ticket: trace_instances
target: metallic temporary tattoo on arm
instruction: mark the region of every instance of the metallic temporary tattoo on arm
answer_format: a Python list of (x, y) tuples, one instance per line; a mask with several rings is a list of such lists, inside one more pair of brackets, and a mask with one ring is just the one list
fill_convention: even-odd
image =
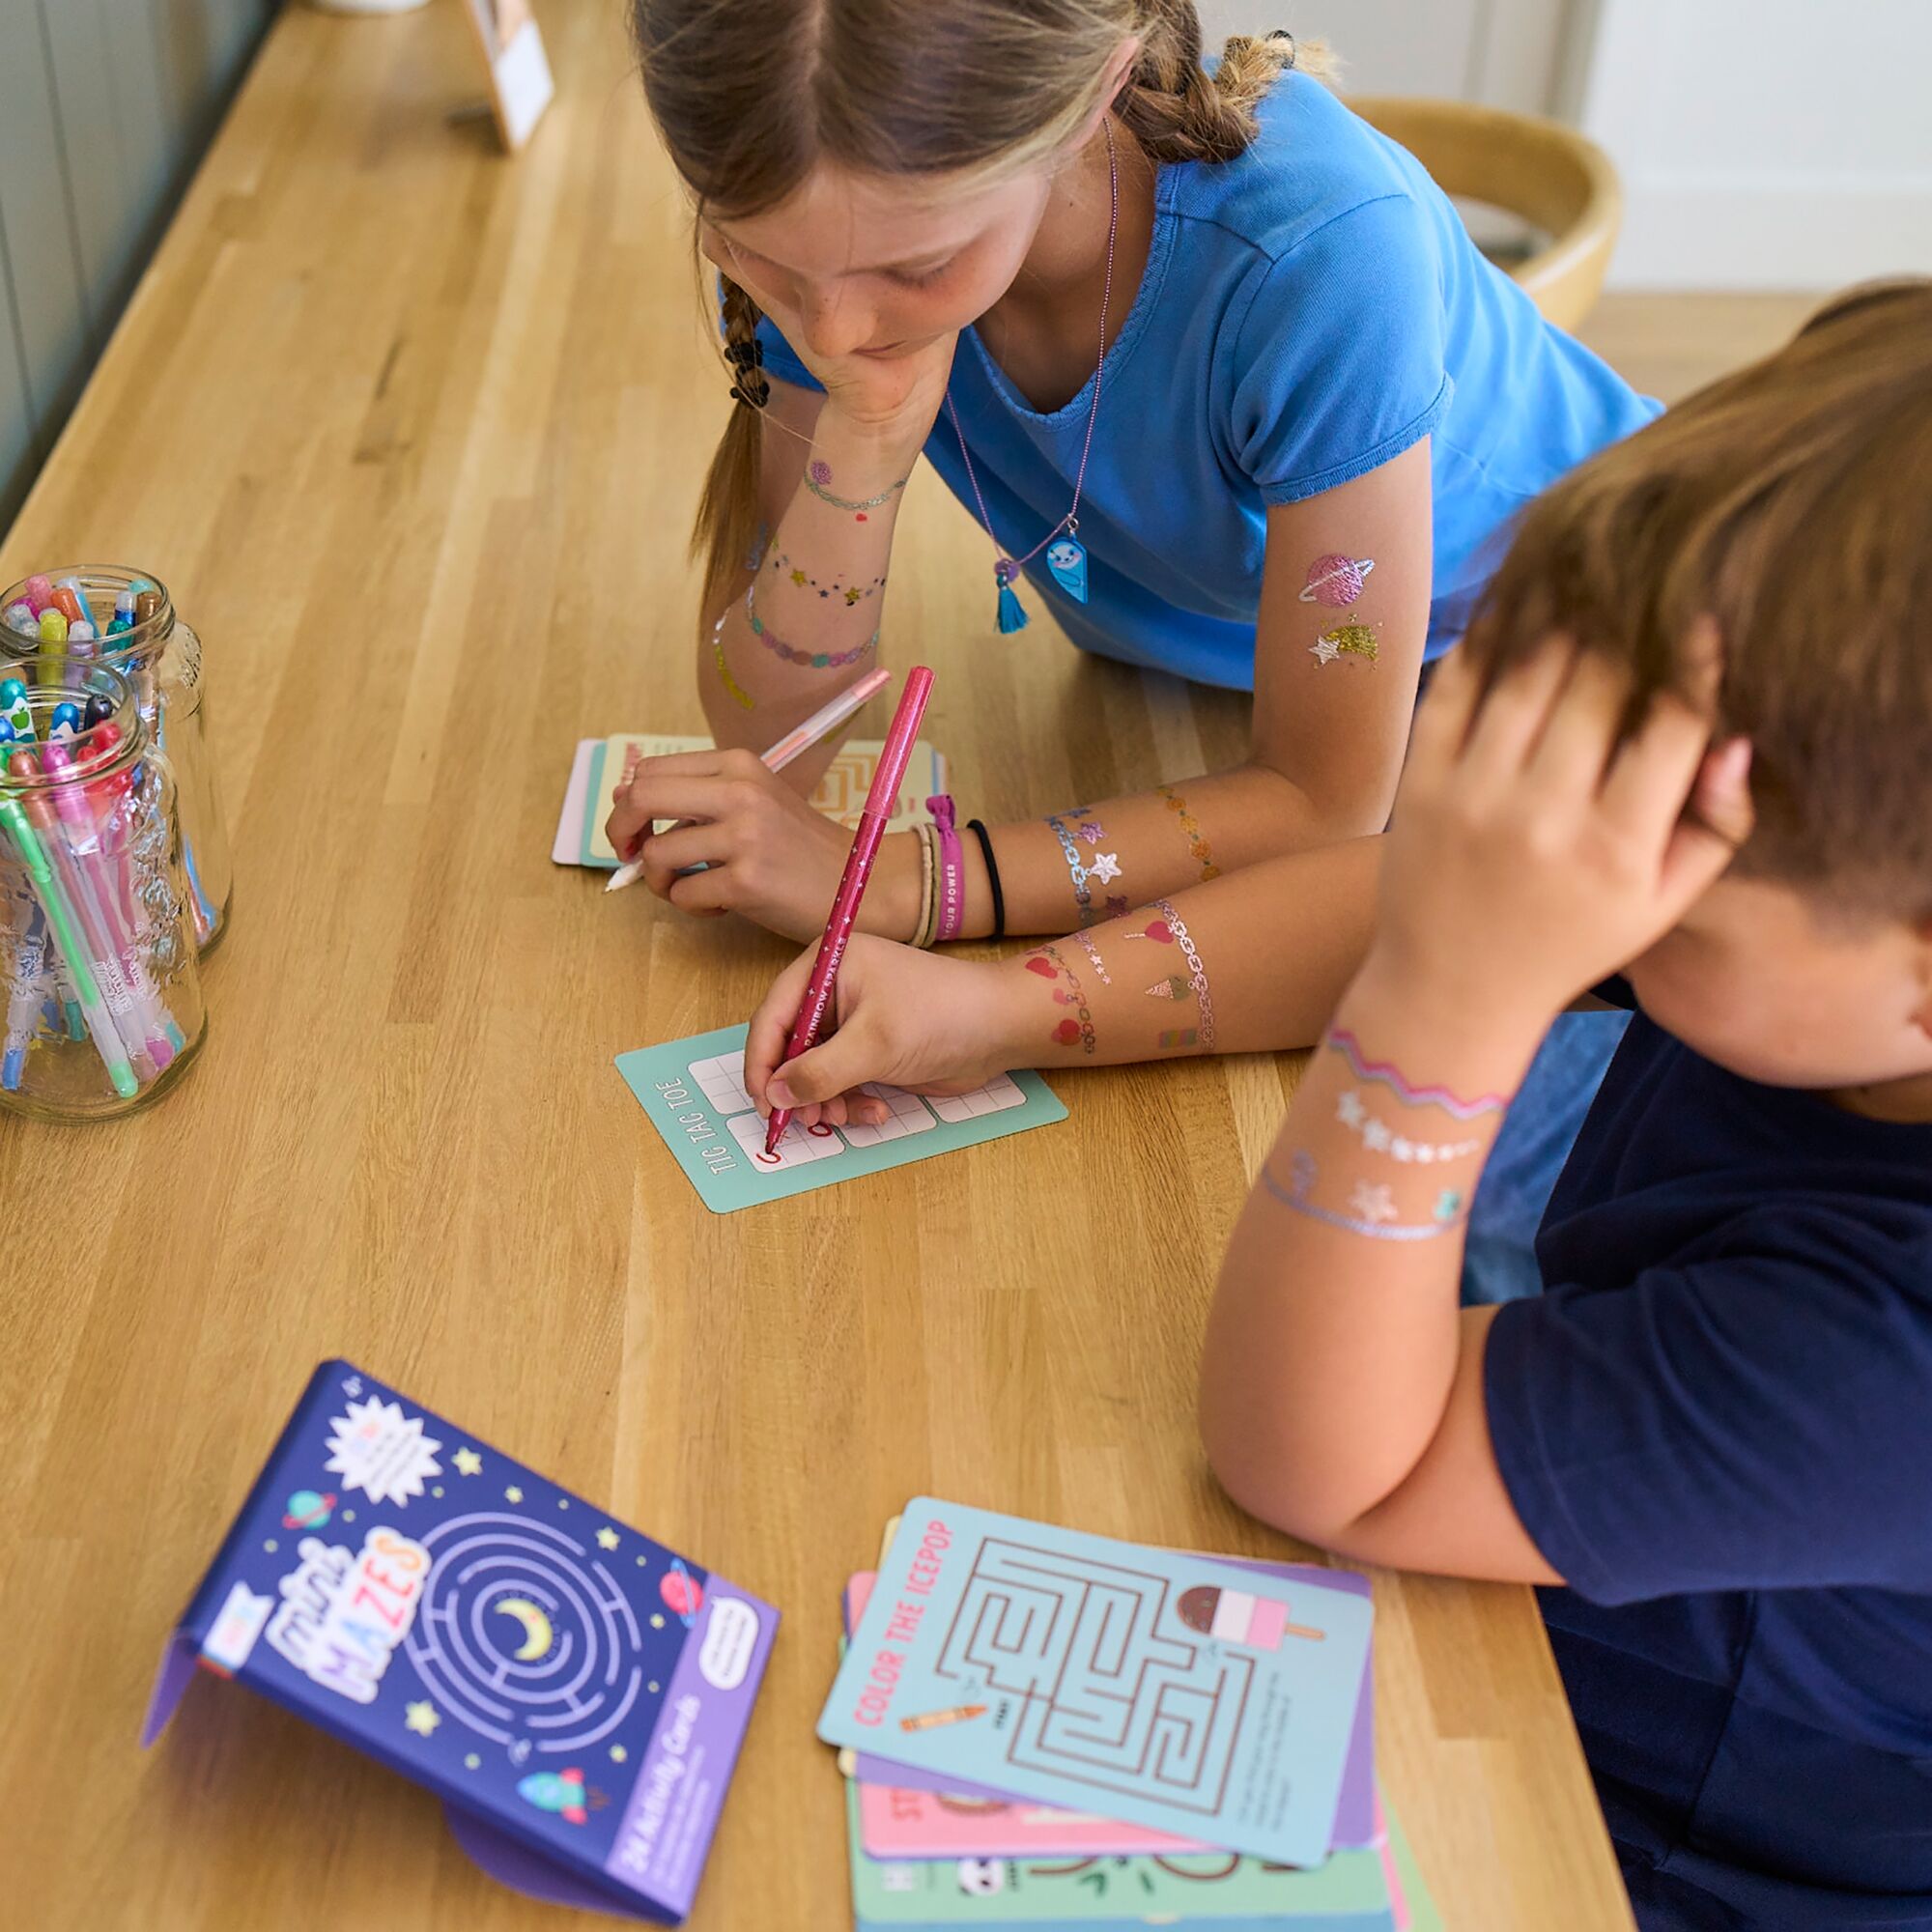
[(1409, 1080), (1393, 1063), (1369, 1060), (1354, 1034), (1337, 1027), (1327, 1034), (1323, 1046), (1342, 1055), (1357, 1082), (1381, 1086), (1391, 1091), (1404, 1105), (1415, 1107), (1433, 1104), (1456, 1119), (1464, 1121), (1506, 1111), (1513, 1094), (1481, 1094), (1465, 1100), (1445, 1087), (1417, 1085)]

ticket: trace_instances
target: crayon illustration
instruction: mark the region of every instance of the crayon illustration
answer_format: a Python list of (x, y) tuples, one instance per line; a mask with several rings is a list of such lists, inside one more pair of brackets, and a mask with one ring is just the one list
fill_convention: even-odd
[(1266, 1651), (1278, 1650), (1285, 1635), (1320, 1642), (1325, 1639), (1325, 1631), (1290, 1622), (1287, 1603), (1247, 1592), (1199, 1585), (1181, 1594), (1177, 1608), (1182, 1622), (1190, 1629), (1223, 1641)]
[(913, 1733), (935, 1729), (975, 1719), (985, 1714), (989, 1707), (983, 1703), (974, 1703), (904, 1718), (900, 1721), (902, 1731)]

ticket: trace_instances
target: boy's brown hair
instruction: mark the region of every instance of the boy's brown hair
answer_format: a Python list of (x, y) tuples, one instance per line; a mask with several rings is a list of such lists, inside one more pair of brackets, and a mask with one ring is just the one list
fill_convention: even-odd
[(1756, 828), (1736, 863), (1739, 873), (1785, 882), (1842, 911), (1922, 920), (1932, 909), (1932, 282), (1909, 282), (1858, 292), (1830, 306), (1778, 354), (1713, 384), (1558, 483), (1526, 511), (1471, 628), (1467, 647), (1493, 673), (1558, 629), (1633, 665), (1639, 704), (1681, 675), (1683, 643), (1700, 613), (1716, 617), (1725, 646), (1718, 729), (1750, 737)]

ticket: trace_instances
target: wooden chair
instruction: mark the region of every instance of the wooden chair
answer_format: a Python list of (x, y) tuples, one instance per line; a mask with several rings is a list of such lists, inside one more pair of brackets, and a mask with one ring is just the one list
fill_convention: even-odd
[(1582, 134), (1550, 120), (1447, 99), (1385, 97), (1350, 99), (1350, 105), (1372, 125), (1410, 151), (1447, 193), (1494, 206), (1524, 220), (1549, 240), (1509, 270), (1549, 321), (1572, 329), (1589, 313), (1600, 293), (1622, 218), (1622, 193), (1615, 168), (1602, 149)]

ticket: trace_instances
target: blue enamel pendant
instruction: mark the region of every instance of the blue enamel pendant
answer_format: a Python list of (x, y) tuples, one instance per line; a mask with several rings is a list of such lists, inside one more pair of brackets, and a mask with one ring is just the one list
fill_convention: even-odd
[(1086, 551), (1069, 529), (1067, 533), (1054, 540), (1046, 549), (1045, 560), (1053, 580), (1072, 600), (1083, 605), (1088, 601), (1088, 559)]

